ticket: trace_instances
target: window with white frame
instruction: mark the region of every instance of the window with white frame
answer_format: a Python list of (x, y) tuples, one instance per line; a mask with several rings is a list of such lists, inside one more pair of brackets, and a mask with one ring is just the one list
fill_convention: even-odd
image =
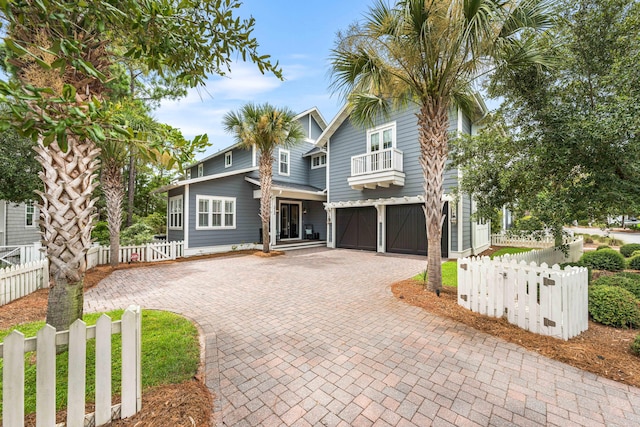
[(183, 195), (171, 197), (169, 199), (169, 204), (168, 208), (169, 214), (168, 223), (169, 229), (182, 229), (183, 219)]
[(35, 227), (35, 206), (34, 202), (31, 200), (25, 203), (25, 227)]
[(199, 163), (201, 164), (198, 164), (198, 177), (202, 177), (203, 175), (204, 170), (203, 163)]
[(230, 151), (225, 153), (225, 168), (231, 167), (232, 165), (232, 151)]
[(190, 168), (186, 170), (186, 177), (187, 181), (189, 179), (191, 179), (191, 170)]
[(324, 153), (322, 154), (312, 156), (311, 164), (313, 169), (324, 167), (326, 166), (326, 154)]
[(211, 229), (231, 229), (235, 228), (236, 207), (236, 198), (212, 196), (206, 196), (196, 195), (197, 207), (197, 220), (196, 229), (200, 230)]
[(373, 152), (392, 148), (396, 146), (396, 123), (392, 122), (372, 129), (367, 130), (367, 152)]
[(289, 176), (290, 174), (290, 154), (289, 150), (280, 149), (279, 152), (279, 174), (282, 175)]

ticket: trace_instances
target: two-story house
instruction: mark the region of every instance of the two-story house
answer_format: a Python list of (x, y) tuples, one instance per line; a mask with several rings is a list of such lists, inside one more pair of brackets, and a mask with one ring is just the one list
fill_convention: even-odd
[(33, 201), (26, 203), (15, 203), (3, 200), (0, 200), (0, 246), (6, 246), (27, 245), (32, 244), (41, 240), (40, 228), (38, 226), (39, 214), (39, 210)]
[[(167, 240), (185, 240), (185, 256), (256, 247), (261, 238), (260, 199), (261, 193), (258, 170), (258, 153), (256, 149), (247, 150), (236, 144), (204, 159), (188, 167), (186, 179), (171, 184), (159, 190), (168, 192)], [(270, 244), (275, 248), (304, 244), (324, 244), (326, 237), (326, 176), (327, 156), (323, 149), (316, 147), (316, 141), (326, 127), (326, 121), (315, 107), (296, 116), (308, 136), (302, 143), (286, 148), (276, 148), (274, 161), (270, 229)]]
[[(418, 126), (415, 110), (396, 111), (387, 118), (379, 118), (373, 127), (366, 129), (353, 125), (349, 119), (349, 109), (345, 106), (317, 139), (316, 147), (327, 151), (327, 246), (333, 248), (347, 248), (396, 253), (425, 255), (427, 251), (425, 217), (422, 208), (424, 204), (423, 173), (419, 160)], [(460, 172), (455, 169), (448, 169), (444, 177), (444, 218), (441, 247), (443, 257), (457, 258), (479, 253), (490, 245), (490, 225), (485, 222), (477, 223), (472, 216), (474, 209), (472, 198), (467, 195), (454, 195), (454, 190), (457, 186)], [(474, 120), (486, 114), (486, 107), (479, 97), (475, 117), (470, 117), (461, 110), (452, 107), (449, 113), (451, 135), (475, 133)]]

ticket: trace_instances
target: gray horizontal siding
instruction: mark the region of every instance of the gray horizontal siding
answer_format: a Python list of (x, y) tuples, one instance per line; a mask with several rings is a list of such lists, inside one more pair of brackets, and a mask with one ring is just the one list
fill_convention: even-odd
[[(367, 153), (366, 129), (354, 126), (348, 118), (331, 137), (329, 145), (330, 178), (329, 182), (330, 190), (330, 198), (329, 202), (407, 196), (413, 196), (424, 194), (423, 187), (424, 177), (419, 161), (420, 150), (418, 139), (418, 127), (414, 109), (409, 109), (393, 113), (390, 118), (377, 120), (375, 125), (381, 125), (395, 121), (396, 127), (397, 148), (403, 152), (403, 161), (405, 177), (405, 186), (393, 186), (386, 188), (355, 190), (351, 189), (347, 180), (351, 173), (351, 157)], [(457, 184), (457, 170), (449, 170), (445, 174), (444, 180), (445, 192), (449, 192)], [(454, 132), (457, 128), (457, 114), (450, 114), (450, 131)]]
[[(245, 175), (238, 175), (207, 182), (198, 183), (190, 185), (189, 194), (189, 248), (240, 244), (257, 242), (259, 238), (259, 229), (261, 225), (259, 215), (259, 199), (253, 199), (254, 186), (245, 181)], [(231, 197), (236, 197), (236, 228), (229, 230), (196, 230), (196, 222), (197, 210), (196, 195)]]
[(471, 200), (470, 196), (466, 194), (462, 196), (463, 206), (462, 204), (463, 212), (463, 217), (462, 221), (463, 229), (463, 246), (462, 250), (465, 250), (471, 248), (471, 234), (472, 230), (471, 223)]
[(279, 154), (280, 148), (275, 149), (274, 153), (273, 178), (279, 181), (301, 184), (306, 185), (310, 185), (309, 183), (310, 159), (301, 157), (315, 146), (313, 144), (305, 142), (301, 142), (293, 146), (284, 149), (288, 150), (290, 154), (290, 170), (289, 176), (279, 174)]
[[(224, 173), (226, 173), (249, 168), (253, 166), (252, 154), (252, 150), (236, 148), (234, 150), (221, 150), (219, 154), (204, 163), (204, 175), (214, 175)], [(232, 166), (225, 168), (224, 161), (225, 163), (225, 152), (232, 151)], [(197, 166), (195, 169), (196, 174), (192, 174), (192, 178), (197, 177)]]
[(326, 222), (327, 216), (322, 202), (316, 201), (303, 201), (303, 210), (306, 209), (307, 213), (303, 215), (303, 226), (302, 230), (304, 230), (304, 225), (312, 224), (314, 233), (319, 233), (320, 240), (326, 240)]
[(456, 204), (452, 203), (449, 203), (449, 219), (448, 217), (450, 232), (450, 245), (451, 251), (458, 251), (458, 224), (451, 224), (450, 219), (451, 221), (451, 216), (455, 214), (457, 217), (457, 212), (453, 212), (452, 209), (457, 209)]
[(307, 158), (307, 162), (309, 169), (309, 180), (308, 185), (321, 189), (326, 189), (326, 176), (327, 166), (323, 167), (311, 169), (311, 158)]
[(41, 237), (40, 230), (38, 226), (39, 216), (39, 209), (35, 207), (34, 220), (35, 226), (27, 227), (25, 222), (26, 220), (26, 208), (24, 203), (17, 204), (9, 202), (7, 202), (6, 209), (6, 245), (28, 245), (40, 241)]
[[(186, 204), (183, 198), (183, 227), (181, 230), (177, 230), (167, 229), (167, 241), (180, 241), (184, 240), (184, 222), (185, 220), (184, 215), (184, 211)], [(168, 198), (177, 196), (182, 195), (184, 196), (184, 187), (179, 187), (168, 191)], [(167, 225), (168, 223), (169, 213), (168, 211), (169, 207), (168, 200), (167, 198)]]
[(321, 135), (322, 131), (321, 127), (318, 124), (313, 117), (309, 116), (311, 121), (311, 132), (309, 136), (309, 138), (314, 139), (312, 140), (317, 140), (320, 135)]

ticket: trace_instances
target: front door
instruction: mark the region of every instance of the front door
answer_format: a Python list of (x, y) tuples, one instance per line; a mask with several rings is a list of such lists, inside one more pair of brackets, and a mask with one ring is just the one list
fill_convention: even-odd
[(298, 239), (300, 236), (300, 203), (281, 203), (280, 208), (280, 239)]

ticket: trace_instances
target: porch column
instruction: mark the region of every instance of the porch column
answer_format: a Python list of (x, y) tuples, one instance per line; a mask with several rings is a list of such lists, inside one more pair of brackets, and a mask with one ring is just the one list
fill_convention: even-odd
[(273, 195), (270, 202), (270, 228), (269, 233), (270, 243), (270, 247), (275, 246), (277, 242), (277, 220), (276, 203), (276, 199)]
[(377, 212), (377, 251), (382, 253), (386, 252), (386, 205), (375, 205)]
[(335, 248), (336, 246), (335, 241), (336, 237), (335, 226), (335, 222), (336, 208), (327, 208), (327, 248)]

